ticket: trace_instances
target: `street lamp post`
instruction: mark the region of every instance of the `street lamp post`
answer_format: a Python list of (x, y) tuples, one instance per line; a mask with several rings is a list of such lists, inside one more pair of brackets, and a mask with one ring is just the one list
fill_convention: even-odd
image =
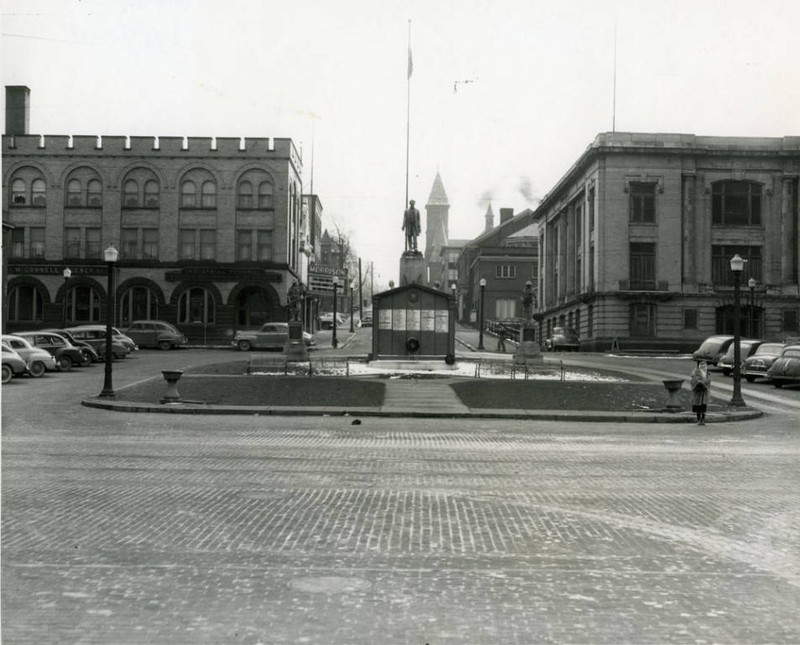
[(353, 301), (354, 295), (354, 284), (351, 280), (350, 285), (350, 332), (353, 333), (354, 331), (354, 305)]
[(745, 404), (741, 392), (741, 368), (740, 361), (741, 357), (740, 320), (740, 282), (745, 260), (736, 253), (730, 261), (730, 268), (734, 275), (734, 339), (733, 392), (730, 404), (734, 406), (744, 406)]
[(72, 271), (68, 267), (63, 270), (64, 284), (64, 296), (63, 319), (63, 327), (67, 327), (69, 303), (68, 296), (68, 282), (71, 276)]
[(748, 320), (748, 338), (754, 338), (757, 332), (754, 317), (754, 290), (758, 282), (752, 277), (748, 281), (748, 286), (750, 293)]
[(336, 349), (338, 345), (337, 334), (337, 298), (338, 282), (338, 278), (334, 277), (333, 280), (333, 306), (332, 329), (332, 347)]
[(480, 305), (479, 328), (479, 341), (477, 349), (484, 350), (484, 346), (483, 342), (484, 338), (484, 303), (486, 280), (485, 278), (481, 278), (479, 282), (480, 290)]
[(457, 322), (458, 318), (458, 314), (457, 291), (457, 286), (455, 282), (450, 284), (451, 293), (454, 303), (454, 307), (453, 312), (454, 310)]
[(112, 349), (112, 332), (114, 305), (114, 266), (118, 257), (118, 251), (111, 245), (104, 250), (104, 259), (107, 265), (108, 282), (107, 291), (106, 326), (105, 349), (105, 376), (104, 385), (100, 395), (101, 398), (115, 398), (115, 393), (113, 388), (112, 375), (112, 362), (113, 358)]

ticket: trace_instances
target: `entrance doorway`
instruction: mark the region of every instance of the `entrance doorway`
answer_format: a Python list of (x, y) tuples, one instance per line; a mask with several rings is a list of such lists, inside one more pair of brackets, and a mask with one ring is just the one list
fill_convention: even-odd
[(243, 290), (238, 296), (236, 302), (236, 323), (238, 328), (256, 328), (271, 320), (270, 312), (272, 308), (268, 294), (263, 288), (257, 287), (250, 287)]

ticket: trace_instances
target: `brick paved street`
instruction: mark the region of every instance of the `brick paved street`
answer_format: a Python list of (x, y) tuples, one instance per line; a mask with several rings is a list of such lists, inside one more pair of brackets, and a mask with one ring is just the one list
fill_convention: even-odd
[(4, 403), (2, 615), (4, 643), (621, 643), (796, 643), (800, 640), (797, 421), (786, 418), (718, 425), (699, 432), (694, 426), (647, 424), (618, 426), (545, 422), (380, 419), (292, 418), (129, 415), (72, 406), (64, 422), (62, 401), (46, 399), (23, 415)]

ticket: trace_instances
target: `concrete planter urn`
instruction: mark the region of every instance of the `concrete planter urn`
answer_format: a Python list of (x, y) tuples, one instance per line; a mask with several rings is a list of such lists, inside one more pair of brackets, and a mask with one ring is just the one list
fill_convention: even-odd
[(159, 400), (163, 404), (173, 404), (183, 402), (177, 389), (177, 383), (183, 374), (183, 370), (162, 370), (162, 374), (167, 383), (167, 389), (164, 396)]

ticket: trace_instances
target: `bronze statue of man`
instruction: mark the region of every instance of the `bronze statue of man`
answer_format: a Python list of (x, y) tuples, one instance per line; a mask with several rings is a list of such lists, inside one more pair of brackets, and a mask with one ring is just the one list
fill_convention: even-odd
[(405, 250), (417, 251), (417, 238), (421, 231), (420, 213), (415, 207), (415, 201), (410, 199), (409, 208), (404, 211), (404, 216), (402, 229), (405, 231)]

